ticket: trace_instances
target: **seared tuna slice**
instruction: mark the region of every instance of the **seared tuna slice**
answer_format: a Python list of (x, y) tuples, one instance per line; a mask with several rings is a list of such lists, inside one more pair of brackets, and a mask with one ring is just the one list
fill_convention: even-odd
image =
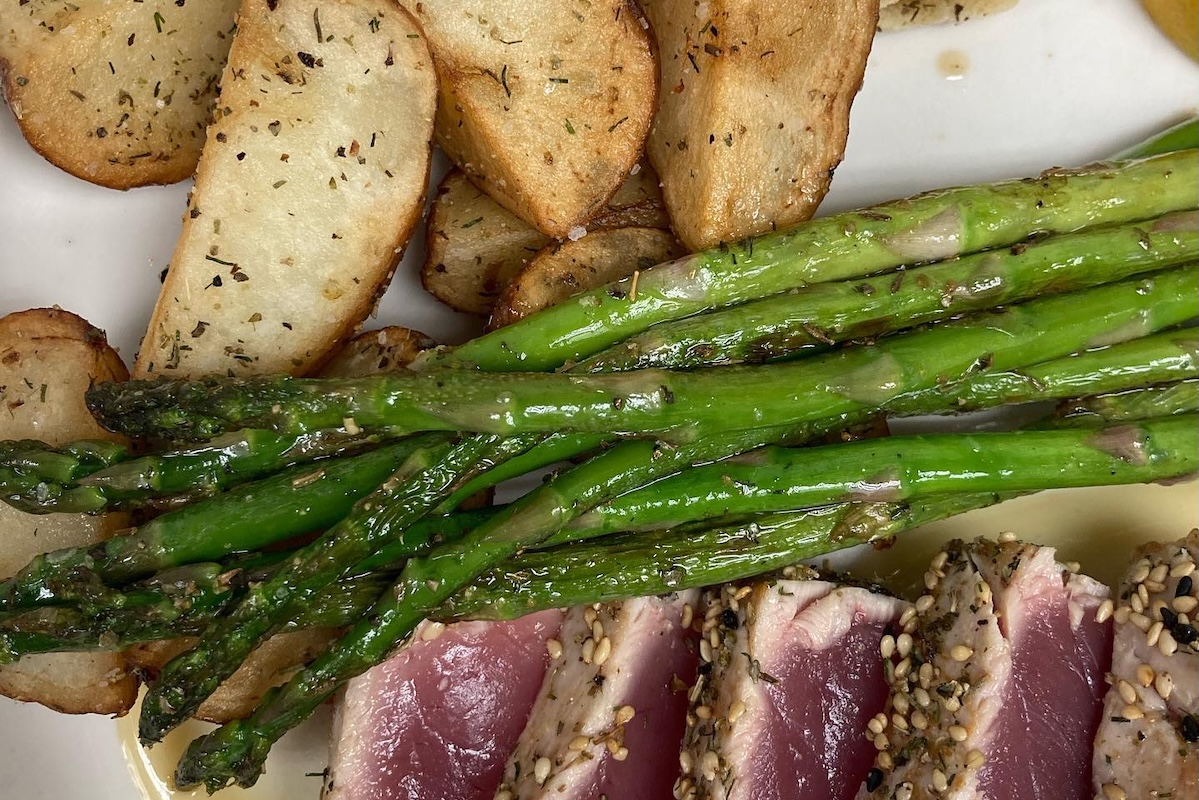
[[(1146, 545), (1120, 585), (1114, 613), (1115, 635), (1111, 682), (1094, 751), (1094, 796), (1106, 800), (1199, 797), (1199, 646), (1196, 560), (1199, 533), (1192, 531), (1185, 539), (1175, 543)], [(1109, 603), (1100, 613), (1101, 617), (1113, 613)]]
[(951, 543), (936, 559), (926, 577), (927, 594), (918, 599), (915, 613), (906, 618), (889, 665), (891, 692), (886, 711), (869, 723), (880, 753), (859, 797), (904, 800), (947, 798), (1003, 800), (1072, 800), (1090, 797), (1091, 743), (1098, 727), (1110, 656), (1111, 624), (1096, 619), (1096, 613), (1107, 597), (1107, 587), (1056, 562), (1053, 549), (1024, 545), (1007, 536), (1000, 542)]
[(490, 800), (494, 795), (506, 761), (527, 718), (549, 662), (547, 642), (557, 635), (563, 618), (560, 611), (546, 611), (509, 622), (424, 623), (415, 631), (412, 642), (389, 660), (349, 683), (337, 713), (325, 800)]
[(710, 592), (702, 633), (700, 675), (693, 690), (684, 749), (680, 757), (683, 774), (675, 788), (675, 797), (684, 800), (850, 800), (870, 770), (875, 749), (863, 733), (869, 720), (883, 708), (888, 690), (878, 649), (887, 629), (894, 629), (908, 604), (887, 596), (817, 580), (784, 580), (746, 585), (728, 585)]
[(528, 721), (507, 764), (497, 799), (530, 798), (656, 800), (668, 798), (678, 771), (677, 757), (682, 739), (687, 705), (686, 690), (695, 678), (697, 637), (690, 625), (698, 592), (686, 592), (666, 598), (648, 597), (570, 609), (563, 623), (559, 640), (550, 644), (554, 656)]

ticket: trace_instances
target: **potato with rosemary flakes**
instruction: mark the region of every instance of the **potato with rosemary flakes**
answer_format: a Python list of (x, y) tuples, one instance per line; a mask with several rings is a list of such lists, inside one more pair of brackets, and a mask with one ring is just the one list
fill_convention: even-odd
[(800, 222), (811, 217), (830, 186), (833, 172), (844, 154), (851, 102), (860, 88), (878, 17), (878, 0), (847, 0), (835, 3), (805, 0), (776, 3), (759, 0), (717, 0), (697, 6), (690, 0), (645, 0), (643, 5), (658, 42), (662, 95), (647, 146), (649, 158), (661, 178), (666, 205), (676, 234), (689, 249), (698, 250)]
[(368, 316), (386, 285), (423, 209), (431, 152), (437, 80), (424, 39), (414, 19), (391, 0), (244, 0), (220, 95), (178, 244), (133, 371), (139, 377), (278, 372), (300, 374), (315, 370)]
[(141, 0), (134, 2), (87, 0), (64, 2), (6, 0), (0, 32), (0, 71), (3, 75), (2, 90), (27, 141), (51, 163), (84, 180), (117, 189), (182, 181), (194, 173), (217, 92), (217, 85), (232, 39), (238, 0)]
[[(106, 344), (104, 334), (73, 314), (56, 309), (36, 309), (0, 317), (0, 439), (38, 439), (57, 445), (83, 438), (119, 439), (98, 425), (84, 404), (84, 394), (93, 381), (126, 380), (128, 373), (116, 352)], [(44, 705), (65, 713), (122, 714), (130, 708), (136, 698), (137, 684), (119, 653), (51, 653), (28, 656), (12, 664), (0, 666), (0, 695)], [(34, 556), (53, 549), (91, 544), (111, 536), (128, 522), (124, 513), (95, 516), (72, 514), (31, 515), (0, 502), (0, 577), (8, 577), (24, 567)]]
[(550, 4), (522, 0), (407, 0), (406, 4), (423, 27), (439, 74), (440, 90), (436, 131), (438, 143), (471, 180), (499, 203), (549, 237), (563, 238), (600, 212), (640, 158), (657, 96), (657, 76), (651, 41), (636, 5), (626, 0), (559, 0)]
[[(490, 314), (497, 297), (517, 273), (545, 246), (553, 240), (498, 204), (470, 181), (461, 170), (452, 169), (442, 181), (430, 209), (426, 233), (426, 257), (421, 269), (421, 279), (425, 289), (442, 302), (458, 311), (480, 315)], [(647, 166), (639, 165), (586, 227), (590, 230), (630, 226), (641, 226), (668, 229), (669, 223), (663, 204), (656, 174)]]

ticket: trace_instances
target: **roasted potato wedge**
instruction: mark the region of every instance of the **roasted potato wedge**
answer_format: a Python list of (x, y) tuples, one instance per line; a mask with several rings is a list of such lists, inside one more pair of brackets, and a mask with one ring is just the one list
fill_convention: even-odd
[(497, 301), (490, 325), (492, 329), (502, 327), (581, 292), (592, 289), (685, 254), (685, 250), (669, 231), (644, 226), (597, 230), (575, 241), (555, 242), (545, 247), (513, 278)]
[(437, 139), (452, 161), (495, 200), (548, 236), (563, 238), (596, 215), (638, 162), (654, 108), (657, 86), (652, 44), (636, 6), (627, 0), (566, 0), (542, 4), (519, 0), (405, 0), (427, 34), (440, 80)]
[[(56, 445), (80, 438), (115, 438), (98, 426), (84, 405), (84, 393), (93, 381), (124, 380), (128, 374), (118, 355), (105, 343), (104, 334), (76, 316), (57, 309), (38, 309), (0, 317), (0, 439), (38, 438)], [(123, 658), (117, 653), (55, 653), (28, 657), (0, 668), (0, 694), (19, 700), (37, 702), (62, 712), (120, 714), (130, 709), (136, 697), (136, 680), (127, 672)], [(29, 515), (0, 503), (0, 577), (11, 576), (37, 554), (57, 548), (89, 544), (107, 537), (126, 524), (125, 515)]]
[(879, 30), (898, 30), (910, 27), (949, 23), (964, 22), (972, 18), (985, 16), (1007, 10), (1014, 6), (1018, 0), (883, 0), (880, 4)]
[[(256, 649), (235, 673), (226, 680), (198, 709), (196, 716), (207, 721), (221, 723), (244, 717), (254, 708), (268, 689), (286, 681), (296, 668), (318, 655), (335, 636), (336, 631), (324, 629), (287, 632), (273, 636)], [(352, 377), (377, 374), (404, 368), (420, 351), (435, 346), (435, 342), (423, 334), (403, 327), (393, 326), (360, 334), (349, 341), (325, 364), (319, 374), (327, 376)], [(169, 660), (194, 646), (195, 638), (180, 638), (134, 646), (124, 652), (129, 664), (146, 675), (157, 675)]]
[(391, 1), (245, 0), (224, 77), (216, 119), (210, 127), (181, 236), (133, 372), (140, 377), (276, 372), (303, 373), (313, 370), (363, 321), (386, 286), (423, 207), (430, 156), (437, 81), (424, 40), (413, 18)]
[(27, 140), (46, 159), (75, 176), (104, 186), (122, 189), (149, 184), (173, 183), (191, 176), (196, 167), (217, 92), (217, 84), (231, 43), (238, 0), (107, 2), (103, 0), (77, 0), (73, 2), (19, 2), (9, 0), (0, 29), (0, 70), (3, 74), (3, 92)]
[[(508, 282), (538, 251), (552, 240), (501, 206), (470, 182), (461, 170), (453, 169), (445, 176), (432, 203), (426, 231), (426, 257), (420, 273), (424, 287), (439, 300), (455, 310), (478, 315), (490, 315), (496, 299)], [(656, 174), (647, 165), (634, 171), (594, 218), (587, 223), (587, 229), (634, 226), (669, 228)]]
[(662, 93), (647, 147), (650, 161), (658, 172), (675, 233), (688, 248), (697, 250), (809, 219), (828, 190), (832, 175), (844, 152), (851, 102), (859, 89), (878, 18), (878, 0), (818, 1), (715, 0), (698, 8), (689, 0), (645, 0), (643, 5), (658, 42)]

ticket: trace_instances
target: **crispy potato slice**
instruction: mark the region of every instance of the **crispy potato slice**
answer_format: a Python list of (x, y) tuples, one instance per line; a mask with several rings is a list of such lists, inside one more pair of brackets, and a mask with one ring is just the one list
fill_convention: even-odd
[(542, 5), (521, 0), (405, 0), (427, 33), (440, 79), (437, 140), (452, 160), (495, 200), (548, 236), (561, 238), (596, 215), (639, 160), (658, 92), (652, 44), (636, 5), (625, 0), (563, 0)]
[(910, 27), (949, 23), (965, 22), (972, 18), (985, 16), (1007, 10), (1014, 6), (1019, 0), (883, 0), (880, 4), (879, 30), (898, 30)]
[(134, 370), (137, 376), (307, 372), (318, 366), (368, 315), (387, 283), (423, 207), (430, 155), (437, 82), (426, 45), (413, 19), (390, 0), (245, 0), (224, 77), (216, 120), (210, 128), (182, 233)]
[(99, 185), (120, 189), (184, 180), (194, 172), (216, 95), (218, 80), (231, 43), (238, 0), (206, 0), (184, 4), (175, 0), (43, 2), (16, 3), (6, 3), (5, 23), (0, 29), (0, 72), (5, 74), (2, 89), (26, 139), (45, 158), (67, 172)]
[[(201, 705), (196, 714), (199, 719), (220, 723), (246, 717), (268, 689), (286, 681), (298, 667), (320, 654), (337, 633), (329, 629), (295, 631), (276, 635), (266, 641)], [(379, 330), (361, 333), (345, 344), (324, 366), (319, 375), (352, 377), (383, 373), (404, 368), (422, 350), (435, 346), (435, 342), (423, 334), (403, 327), (391, 326)], [(133, 646), (124, 652), (129, 664), (146, 675), (156, 676), (169, 660), (194, 646), (195, 638), (181, 638)]]
[[(0, 317), (0, 434), (0, 439), (38, 438), (56, 445), (80, 438), (118, 438), (98, 426), (84, 405), (84, 394), (92, 381), (123, 380), (129, 375), (119, 357), (105, 342), (104, 334), (76, 316), (57, 309), (38, 309)], [(14, 664), (0, 667), (0, 694), (23, 701), (37, 702), (62, 712), (122, 714), (132, 706), (136, 696), (136, 680), (128, 674), (120, 654), (58, 653), (27, 657)], [(29, 515), (0, 503), (0, 578), (12, 575), (37, 554), (57, 548), (89, 544), (111, 535), (126, 523), (125, 515)]]
[(629, 227), (595, 231), (576, 241), (556, 242), (546, 246), (509, 284), (497, 302), (490, 324), (491, 329), (503, 327), (537, 311), (560, 302), (574, 295), (629, 276), (635, 272), (683, 255), (686, 251), (670, 232), (655, 228)]
[(473, 185), (461, 170), (453, 169), (445, 176), (430, 209), (426, 230), (426, 257), (421, 269), (422, 284), (435, 298), (458, 311), (480, 315), (488, 314), (504, 284), (542, 247), (552, 240), (500, 205), (487, 194)]
[[(432, 204), (426, 231), (426, 257), (420, 273), (423, 285), (437, 299), (458, 311), (480, 315), (490, 314), (500, 293), (510, 280), (538, 251), (553, 241), (501, 206), (472, 184), (461, 170), (453, 169), (445, 177)], [(669, 224), (655, 173), (646, 165), (631, 174), (595, 218), (586, 224), (588, 229), (636, 226), (668, 228)]]
[(647, 152), (661, 179), (666, 203), (678, 238), (693, 251), (809, 219), (828, 190), (833, 171), (843, 156), (851, 101), (859, 90), (877, 21), (878, 0), (819, 1), (714, 0), (701, 6), (707, 13), (700, 15), (691, 0), (645, 0), (643, 5), (659, 44), (662, 93)]

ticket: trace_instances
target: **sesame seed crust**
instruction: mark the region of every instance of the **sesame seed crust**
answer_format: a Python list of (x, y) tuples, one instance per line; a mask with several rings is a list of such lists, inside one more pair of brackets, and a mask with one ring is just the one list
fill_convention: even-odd
[(1109, 692), (1105, 700), (1103, 721), (1096, 742), (1093, 766), (1096, 796), (1106, 798), (1153, 798), (1195, 796), (1199, 789), (1199, 634), (1196, 630), (1196, 560), (1199, 532), (1193, 530), (1185, 539), (1170, 543), (1152, 543), (1139, 549), (1114, 598), (1115, 642)]

